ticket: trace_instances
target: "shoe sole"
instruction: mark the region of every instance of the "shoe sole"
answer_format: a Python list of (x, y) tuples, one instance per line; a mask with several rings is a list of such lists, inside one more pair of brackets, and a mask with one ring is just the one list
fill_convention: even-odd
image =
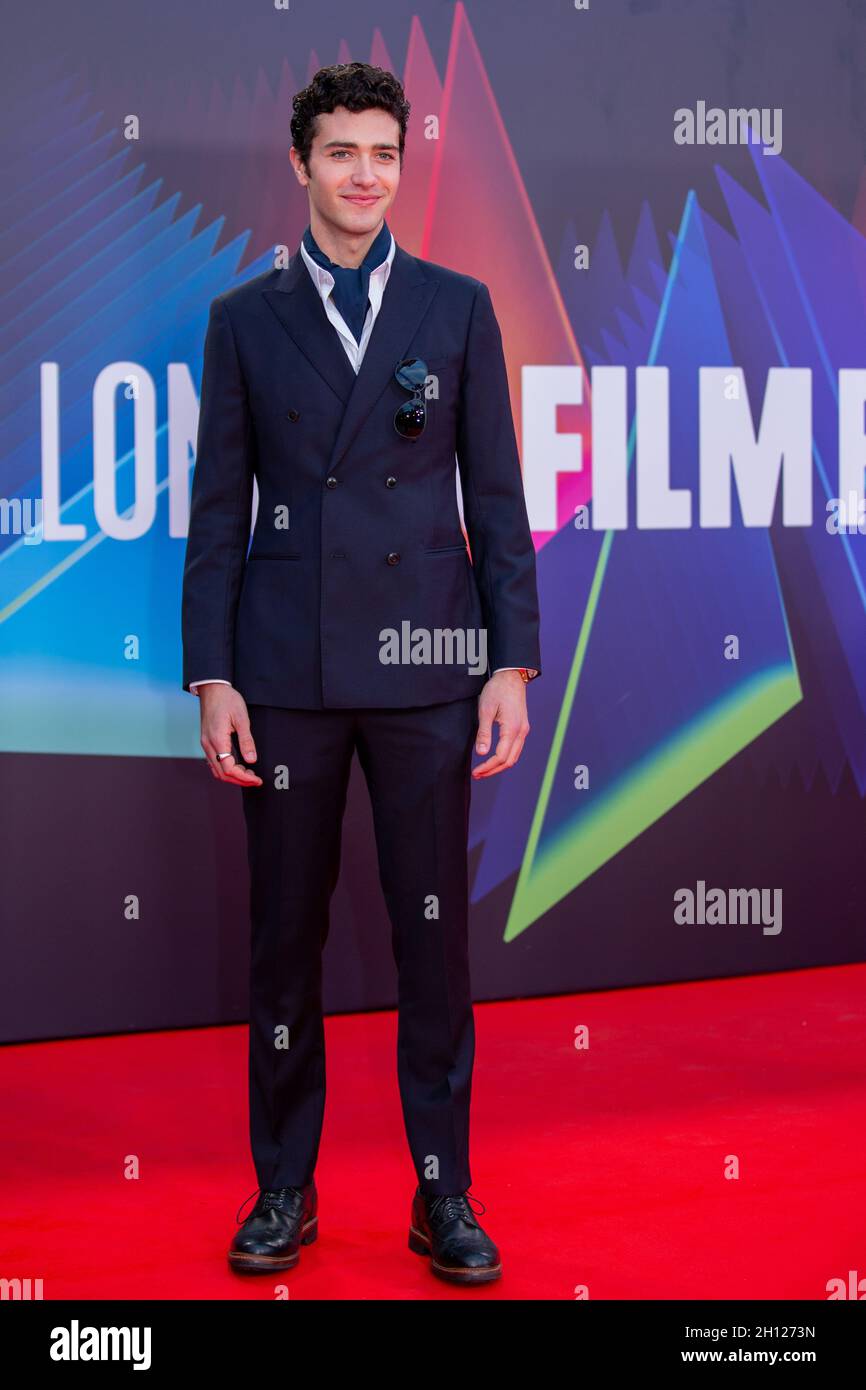
[[(262, 1273), (287, 1270), (295, 1267), (300, 1260), (300, 1248), (294, 1254), (286, 1256), (276, 1255), (272, 1256), (233, 1250), (228, 1251), (228, 1262), (231, 1267), (240, 1272)], [(302, 1228), (300, 1245), (311, 1245), (318, 1237), (318, 1218), (315, 1217)]]
[(429, 1239), (415, 1227), (410, 1227), (408, 1246), (411, 1251), (420, 1255), (429, 1257), (431, 1264), (431, 1271), (440, 1278), (448, 1282), (470, 1284), (489, 1282), (499, 1278), (502, 1272), (501, 1263), (491, 1266), (475, 1268), (469, 1267), (450, 1267), (440, 1265), (432, 1254)]

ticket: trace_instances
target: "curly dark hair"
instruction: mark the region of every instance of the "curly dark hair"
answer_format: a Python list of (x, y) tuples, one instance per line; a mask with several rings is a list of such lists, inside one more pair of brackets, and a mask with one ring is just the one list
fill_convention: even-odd
[(317, 115), (331, 112), (339, 105), (353, 112), (374, 108), (384, 109), (396, 118), (400, 126), (399, 157), (402, 168), (406, 130), (410, 108), (401, 83), (390, 71), (357, 61), (346, 64), (335, 64), (318, 70), (309, 85), (294, 96), (291, 129), (292, 140), (305, 168), (309, 170), (309, 157), (316, 130)]

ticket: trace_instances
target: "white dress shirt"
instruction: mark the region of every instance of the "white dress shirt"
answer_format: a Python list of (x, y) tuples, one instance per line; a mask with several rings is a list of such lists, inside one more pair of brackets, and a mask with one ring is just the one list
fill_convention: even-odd
[[(369, 304), (360, 342), (356, 340), (346, 324), (333, 299), (332, 292), (335, 281), (333, 275), (310, 256), (301, 240), (300, 252), (324, 305), (327, 316), (339, 336), (351, 364), (357, 375), (359, 370), (379, 311), (395, 253), (396, 243), (392, 232), (389, 250), (384, 262), (370, 271), (368, 295)], [(204, 678), (190, 684), (190, 692), (197, 695), (199, 686), (209, 683), (231, 683), (218, 678)], [(511, 667), (496, 670), (518, 669)]]

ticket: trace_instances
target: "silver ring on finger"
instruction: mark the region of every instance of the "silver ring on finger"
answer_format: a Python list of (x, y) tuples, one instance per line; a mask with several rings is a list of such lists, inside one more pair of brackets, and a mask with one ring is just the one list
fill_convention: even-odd
[(233, 753), (231, 751), (224, 753), (219, 753), (215, 755), (215, 759), (218, 763), (227, 758), (233, 756)]

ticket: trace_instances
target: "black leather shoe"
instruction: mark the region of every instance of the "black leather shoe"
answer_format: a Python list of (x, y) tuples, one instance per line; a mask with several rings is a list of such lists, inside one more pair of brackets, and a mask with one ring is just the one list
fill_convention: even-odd
[(431, 1271), (444, 1280), (459, 1283), (480, 1283), (497, 1279), (502, 1274), (498, 1248), (479, 1225), (467, 1194), (427, 1196), (419, 1188), (414, 1195), (408, 1244), (410, 1249), (419, 1254), (431, 1256)]
[(302, 1188), (286, 1187), (276, 1190), (260, 1190), (260, 1196), (251, 1213), (233, 1239), (228, 1254), (230, 1267), (243, 1272), (268, 1272), (292, 1268), (299, 1262), (301, 1245), (307, 1245), (316, 1240), (318, 1232), (317, 1215), (317, 1193), (314, 1181)]

